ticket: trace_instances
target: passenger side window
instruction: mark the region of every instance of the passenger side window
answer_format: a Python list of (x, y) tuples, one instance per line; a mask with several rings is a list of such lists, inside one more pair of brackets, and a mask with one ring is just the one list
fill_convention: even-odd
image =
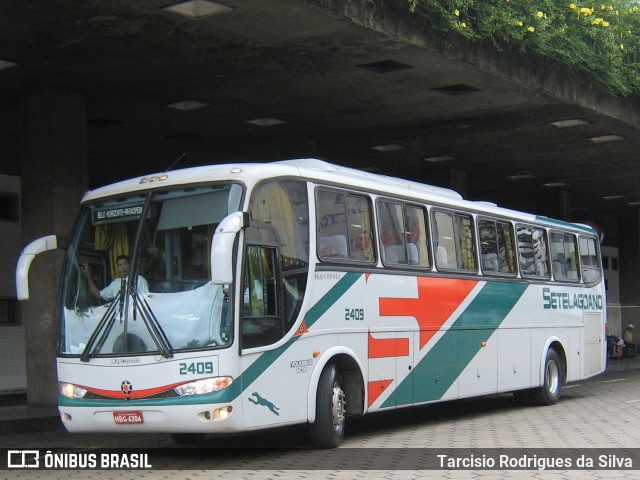
[(469, 215), (455, 212), (435, 211), (434, 215), (435, 253), (436, 266), (441, 269), (477, 271), (475, 256), (475, 247), (473, 231), (473, 218)]
[(377, 208), (382, 246), (383, 262), (390, 265), (408, 265), (429, 267), (427, 232), (424, 209), (420, 207), (407, 205), (389, 201), (379, 201)]
[(552, 232), (550, 238), (551, 260), (553, 273), (555, 280), (576, 282), (579, 281), (577, 253), (576, 237), (572, 235), (558, 232)]
[(265, 247), (254, 245), (248, 245), (246, 249), (246, 260), (243, 278), (242, 301), (242, 348), (251, 348), (274, 343), (282, 337), (284, 332), (281, 317), (278, 306), (279, 302), (276, 286), (276, 249), (272, 247)]
[(598, 280), (601, 276), (600, 268), (598, 258), (598, 249), (596, 241), (594, 238), (580, 236), (579, 243), (580, 255), (582, 267), (582, 275), (584, 283), (590, 283)]
[(309, 255), (309, 208), (306, 182), (294, 180), (277, 180), (263, 183), (256, 187), (251, 197), (250, 205), (251, 227), (245, 230), (246, 245), (242, 288), (240, 301), (242, 317), (242, 348), (251, 348), (276, 343), (297, 324), (306, 289)]
[(518, 250), (520, 269), (523, 276), (529, 276), (545, 278), (550, 278), (550, 273), (549, 260), (547, 250), (547, 240), (546, 231), (542, 228), (518, 224), (517, 228)]
[(344, 260), (370, 263), (374, 262), (373, 237), (370, 202), (367, 197), (340, 191), (328, 190), (317, 190), (318, 255), (321, 260), (326, 261)]
[(499, 221), (491, 219), (480, 219), (478, 222), (478, 227), (480, 246), (480, 252), (481, 266), (484, 273), (495, 273), (515, 275), (517, 271), (516, 264), (513, 229), (511, 223), (503, 221)]

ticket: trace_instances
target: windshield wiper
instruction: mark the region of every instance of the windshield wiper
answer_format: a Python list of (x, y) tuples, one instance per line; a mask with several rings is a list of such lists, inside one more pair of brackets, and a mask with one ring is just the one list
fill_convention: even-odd
[(124, 301), (125, 293), (125, 280), (122, 279), (120, 288), (118, 292), (97, 325), (87, 343), (81, 355), (81, 361), (88, 362), (93, 355), (95, 351), (100, 351), (107, 338), (119, 313), (120, 322), (122, 323), (124, 315), (125, 305)]
[(139, 312), (144, 323), (158, 349), (165, 358), (173, 358), (173, 349), (168, 338), (163, 330), (145, 298), (142, 297), (138, 291), (138, 274), (134, 279), (133, 286), (129, 289), (133, 300), (133, 320), (136, 321), (136, 312)]
[[(117, 318), (124, 324), (123, 338), (124, 344), (123, 353), (128, 353), (128, 337), (127, 332), (128, 322), (124, 315), (129, 309), (129, 298), (132, 297), (132, 317), (134, 321), (140, 315), (158, 351), (166, 358), (173, 358), (173, 349), (166, 335), (145, 299), (137, 292), (137, 287), (127, 288), (127, 282), (123, 279), (120, 289), (90, 337), (81, 356), (81, 361), (86, 362), (102, 349)], [(135, 284), (137, 286), (137, 277)]]

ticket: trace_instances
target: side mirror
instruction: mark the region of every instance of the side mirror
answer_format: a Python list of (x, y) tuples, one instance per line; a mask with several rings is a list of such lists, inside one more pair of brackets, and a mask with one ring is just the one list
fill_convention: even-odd
[(244, 228), (249, 227), (249, 216), (248, 212), (242, 212), (238, 211), (230, 214), (221, 221), (216, 230), (212, 241), (211, 258), (212, 282), (218, 285), (232, 284), (233, 279), (233, 264), (232, 259), (233, 247), (237, 233)]
[(53, 250), (58, 248), (58, 240), (56, 235), (49, 235), (35, 240), (28, 244), (23, 250), (18, 260), (16, 271), (16, 287), (18, 300), (24, 300), (29, 299), (29, 282), (28, 277), (31, 264), (36, 255), (46, 251)]

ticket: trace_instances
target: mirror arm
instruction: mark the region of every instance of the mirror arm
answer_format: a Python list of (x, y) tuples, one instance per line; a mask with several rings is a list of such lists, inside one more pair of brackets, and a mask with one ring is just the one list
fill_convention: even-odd
[(230, 214), (222, 220), (216, 229), (212, 242), (211, 255), (212, 283), (219, 285), (227, 285), (232, 283), (233, 279), (233, 265), (232, 258), (234, 242), (237, 234), (243, 229), (248, 227), (250, 222), (249, 213), (239, 211)]
[(23, 250), (18, 260), (16, 271), (16, 287), (18, 300), (24, 300), (29, 299), (29, 284), (28, 277), (31, 264), (35, 256), (46, 251), (53, 250), (59, 248), (59, 243), (64, 244), (69, 242), (59, 242), (57, 235), (51, 235), (39, 238), (29, 243)]

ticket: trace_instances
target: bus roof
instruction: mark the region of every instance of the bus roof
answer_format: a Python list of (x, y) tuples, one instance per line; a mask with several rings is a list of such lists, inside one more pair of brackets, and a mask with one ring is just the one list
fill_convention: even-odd
[(528, 222), (545, 223), (549, 226), (559, 226), (595, 233), (594, 229), (587, 225), (565, 222), (501, 207), (489, 202), (464, 200), (460, 194), (451, 189), (363, 171), (334, 164), (314, 158), (304, 158), (264, 163), (244, 163), (211, 165), (187, 168), (128, 179), (87, 192), (81, 202), (86, 202), (119, 195), (175, 186), (212, 181), (234, 181), (251, 185), (265, 178), (284, 176), (296, 176), (383, 193), (413, 197), (417, 200), (469, 210), (482, 214), (498, 215)]
[(409, 189), (413, 192), (424, 193), (434, 195), (438, 195), (458, 199), (464, 198), (459, 193), (451, 189), (411, 181), (395, 177), (371, 173), (347, 167), (340, 166), (321, 160), (310, 158), (306, 159), (300, 159), (280, 161), (275, 163), (286, 165), (291, 165), (303, 169), (314, 170), (320, 172), (331, 172), (337, 174), (343, 178), (358, 179), (374, 181), (379, 185), (383, 185), (391, 187), (397, 187)]

